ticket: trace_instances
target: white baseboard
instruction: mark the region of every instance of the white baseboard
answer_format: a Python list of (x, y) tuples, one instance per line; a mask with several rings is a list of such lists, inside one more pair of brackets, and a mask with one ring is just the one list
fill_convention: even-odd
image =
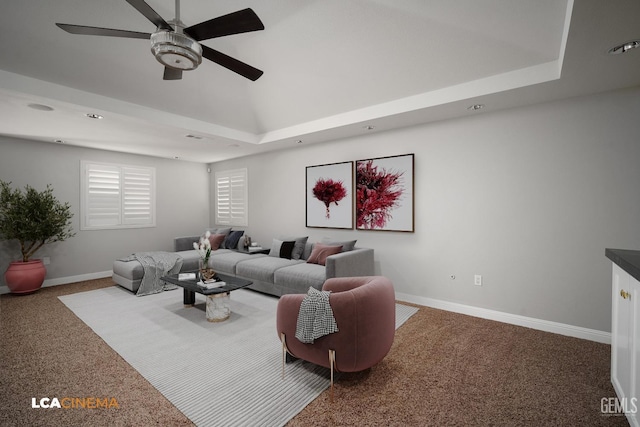
[[(80, 275), (64, 277), (57, 278), (51, 279), (46, 279), (43, 283), (43, 287), (47, 287), (60, 285), (78, 282), (83, 281), (103, 278), (107, 277), (111, 277), (113, 273), (111, 269), (107, 271), (84, 274)], [(0, 294), (6, 294), (10, 292), (7, 286), (0, 286)]]
[(482, 308), (456, 303), (401, 293), (396, 293), (397, 300), (472, 316), (501, 322), (558, 334), (597, 342), (611, 345), (611, 333), (555, 322), (523, 316)]
[[(396, 293), (397, 300), (472, 316), (530, 328), (534, 329), (611, 345), (611, 333), (555, 322), (518, 315), (482, 308), (451, 302), (407, 294), (401, 293)], [(110, 277), (114, 273), (110, 270), (106, 271), (44, 280), (43, 287), (54, 286), (88, 280)], [(10, 293), (7, 286), (0, 286), (0, 294)]]

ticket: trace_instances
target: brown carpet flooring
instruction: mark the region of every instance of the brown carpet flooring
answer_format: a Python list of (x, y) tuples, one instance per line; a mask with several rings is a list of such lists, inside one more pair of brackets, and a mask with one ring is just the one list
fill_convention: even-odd
[[(334, 404), (330, 403), (328, 390), (290, 421), (289, 426), (332, 425), (393, 426), (627, 426), (626, 418), (619, 416), (603, 416), (600, 411), (601, 398), (615, 396), (610, 380), (610, 346), (424, 307), (397, 331), (395, 343), (389, 355), (372, 369), (356, 374), (345, 374), (336, 383)], [(192, 423), (58, 300), (58, 296), (114, 285), (110, 278), (40, 289), (36, 294), (22, 296), (4, 295), (0, 298), (0, 426), (188, 426)], [(34, 397), (115, 398), (119, 408), (71, 409), (32, 409), (31, 402)], [(212, 393), (212, 404), (220, 404)]]

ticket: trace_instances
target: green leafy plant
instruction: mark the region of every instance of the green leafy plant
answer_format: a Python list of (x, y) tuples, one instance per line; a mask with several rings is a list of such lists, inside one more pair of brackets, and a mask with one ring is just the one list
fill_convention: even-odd
[(70, 211), (70, 206), (68, 202), (62, 203), (54, 197), (51, 185), (47, 185), (46, 190), (40, 192), (27, 185), (24, 192), (19, 189), (14, 189), (10, 187), (11, 182), (0, 181), (0, 239), (7, 240), (18, 240), (21, 247), (22, 259), (25, 263), (45, 244), (63, 241), (75, 235), (70, 222), (73, 215)]

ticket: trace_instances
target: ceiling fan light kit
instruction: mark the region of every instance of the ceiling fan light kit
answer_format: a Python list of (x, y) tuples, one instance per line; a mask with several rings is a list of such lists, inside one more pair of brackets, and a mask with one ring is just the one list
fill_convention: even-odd
[(157, 60), (162, 64), (168, 67), (181, 70), (194, 70), (202, 61), (202, 49), (199, 43), (187, 36), (178, 32), (161, 31), (151, 34), (151, 51)]

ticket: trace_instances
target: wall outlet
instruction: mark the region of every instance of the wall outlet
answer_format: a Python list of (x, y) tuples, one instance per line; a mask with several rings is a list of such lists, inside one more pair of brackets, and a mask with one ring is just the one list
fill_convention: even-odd
[(482, 286), (482, 276), (480, 275), (474, 275), (474, 285), (478, 286)]
[(44, 265), (49, 265), (50, 263), (50, 257), (44, 257), (43, 256), (42, 261)]

